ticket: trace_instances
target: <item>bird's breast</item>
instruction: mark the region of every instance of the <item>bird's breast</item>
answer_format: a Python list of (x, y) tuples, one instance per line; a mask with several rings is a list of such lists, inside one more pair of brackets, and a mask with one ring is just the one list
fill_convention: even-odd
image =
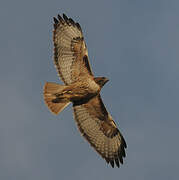
[(92, 79), (90, 79), (86, 82), (88, 82), (88, 85), (89, 91), (96, 93), (98, 93), (100, 90), (100, 86)]
[(94, 80), (90, 79), (85, 79), (83, 80), (81, 82), (81, 80), (77, 82), (71, 86), (70, 85), (70, 90), (71, 98), (69, 99), (73, 100), (71, 101), (78, 100), (86, 98), (88, 99), (93, 97), (97, 95), (100, 91), (100, 87), (99, 86)]

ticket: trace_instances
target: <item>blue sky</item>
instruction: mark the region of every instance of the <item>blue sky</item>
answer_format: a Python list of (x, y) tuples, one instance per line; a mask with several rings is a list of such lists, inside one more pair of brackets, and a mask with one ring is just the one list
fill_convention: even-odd
[[(54, 180), (61, 179), (65, 180), (72, 179), (84, 180), (97, 179), (122, 179), (147, 180), (154, 179), (163, 180), (174, 179), (178, 178), (179, 160), (178, 156), (179, 148), (178, 138), (179, 116), (179, 27), (179, 0), (138, 0), (100, 1), (67, 0), (51, 1), (33, 0), (29, 1), (23, 0), (11, 1), (7, 0), (0, 3), (0, 19), (1, 23), (0, 34), (0, 84), (0, 102), (0, 179), (7, 180), (15, 179), (22, 180)], [(53, 62), (52, 29), (52, 18), (58, 14), (65, 13), (81, 24), (88, 48), (91, 65), (95, 76), (107, 76), (111, 80), (106, 84), (101, 93), (107, 108), (122, 132), (128, 145), (127, 156), (124, 161), (124, 165), (117, 169), (113, 169), (107, 165), (80, 135), (73, 119), (71, 105), (58, 116), (52, 115), (44, 105), (42, 91), (45, 82), (49, 81), (62, 83), (58, 78)]]

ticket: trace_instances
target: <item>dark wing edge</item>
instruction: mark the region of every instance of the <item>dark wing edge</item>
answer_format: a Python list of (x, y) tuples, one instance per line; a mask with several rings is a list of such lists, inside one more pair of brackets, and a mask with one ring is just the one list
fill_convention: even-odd
[(85, 44), (83, 35), (81, 27), (79, 23), (75, 22), (70, 18), (68, 18), (64, 13), (62, 18), (62, 16), (58, 15), (56, 19), (54, 16), (54, 29), (53, 33), (54, 51), (54, 63), (56, 67), (57, 71), (63, 82), (67, 85), (72, 83), (78, 79), (82, 73), (84, 74), (88, 74), (93, 75), (90, 65), (87, 50), (86, 44)]
[[(101, 117), (98, 116), (99, 110), (101, 108), (105, 108), (105, 107), (100, 96), (100, 95), (85, 103), (80, 104), (79, 102), (77, 103), (73, 103), (74, 114), (76, 123), (78, 128), (82, 135), (99, 154), (105, 159), (108, 164), (109, 162), (113, 168), (116, 163), (116, 167), (120, 167), (120, 163), (123, 164), (123, 158), (126, 156), (125, 149), (127, 146), (124, 138), (116, 126), (110, 115), (105, 120), (106, 116)], [(104, 110), (101, 109), (101, 112), (107, 112), (106, 109)], [(95, 109), (96, 111), (96, 116), (95, 113)], [(100, 108), (99, 105), (100, 104), (101, 107)]]

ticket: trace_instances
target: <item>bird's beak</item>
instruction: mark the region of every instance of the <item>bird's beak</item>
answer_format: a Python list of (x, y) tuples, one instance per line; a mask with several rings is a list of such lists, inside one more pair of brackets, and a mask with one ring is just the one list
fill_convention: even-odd
[(105, 84), (110, 80), (107, 78), (105, 78)]

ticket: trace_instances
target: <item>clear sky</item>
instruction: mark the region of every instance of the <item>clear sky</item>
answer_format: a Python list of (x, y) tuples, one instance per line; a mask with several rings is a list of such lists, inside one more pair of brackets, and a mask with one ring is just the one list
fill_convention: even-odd
[[(47, 1), (43, 0), (13, 0), (1, 0), (0, 5), (0, 84), (0, 179), (5, 180), (67, 180), (71, 179), (80, 180), (102, 179), (106, 180), (113, 179), (130, 180), (148, 180), (155, 179), (160, 180), (177, 179), (179, 167), (179, 85), (179, 0), (173, 0), (99, 0), (51, 0)], [(73, 118), (71, 105), (58, 116), (53, 116), (44, 105), (42, 93), (45, 81), (49, 81), (62, 83), (58, 78), (53, 63), (53, 49), (52, 42), (53, 18), (59, 13), (65, 13), (81, 24), (88, 48), (91, 65), (95, 76), (107, 76), (111, 80), (105, 85), (101, 93), (105, 104), (124, 136), (128, 145), (127, 156), (124, 160), (124, 165), (119, 168), (111, 169), (80, 135), (77, 129)]]

